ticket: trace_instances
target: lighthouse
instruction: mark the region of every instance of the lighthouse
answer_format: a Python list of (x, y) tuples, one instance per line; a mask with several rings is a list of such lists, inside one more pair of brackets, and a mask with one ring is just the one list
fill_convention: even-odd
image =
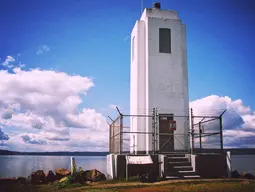
[(189, 139), (188, 135), (189, 129), (189, 122), (188, 118), (189, 114), (188, 76), (187, 61), (186, 26), (181, 21), (176, 11), (162, 9), (160, 3), (154, 3), (152, 8), (145, 8), (140, 19), (136, 21), (131, 34), (131, 51), (130, 90), (130, 113), (138, 116), (130, 118), (130, 131), (135, 133), (130, 134), (130, 153), (144, 153), (148, 154), (153, 148), (152, 134), (138, 134), (144, 132), (149, 133), (153, 131), (152, 120), (151, 116), (153, 108), (157, 108), (159, 116), (159, 132), (164, 129), (164, 122), (169, 119), (176, 122), (176, 129), (168, 130), (171, 135), (167, 135), (161, 134), (158, 139), (157, 151), (162, 152), (168, 152), (180, 150), (189, 150)]

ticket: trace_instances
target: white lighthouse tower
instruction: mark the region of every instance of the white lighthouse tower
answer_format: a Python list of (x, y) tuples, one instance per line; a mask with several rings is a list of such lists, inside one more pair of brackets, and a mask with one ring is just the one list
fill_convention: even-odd
[[(157, 107), (159, 114), (172, 115), (176, 123), (176, 129), (173, 133), (172, 142), (167, 143), (169, 136), (159, 137), (159, 144), (157, 150), (161, 151), (161, 147), (172, 144), (165, 150), (189, 150), (189, 144), (188, 131), (189, 123), (188, 119), (189, 111), (188, 80), (187, 63), (186, 36), (186, 27), (180, 20), (176, 11), (166, 10), (161, 9), (160, 3), (154, 3), (152, 8), (147, 8), (144, 10), (140, 20), (137, 20), (131, 34), (131, 64), (130, 97), (130, 113), (137, 115), (152, 115), (152, 108)], [(152, 149), (152, 137), (148, 134), (139, 134), (135, 133), (131, 135), (130, 152), (144, 152), (149, 153)], [(130, 119), (130, 126), (131, 132), (152, 132), (152, 118), (144, 117), (134, 117)]]

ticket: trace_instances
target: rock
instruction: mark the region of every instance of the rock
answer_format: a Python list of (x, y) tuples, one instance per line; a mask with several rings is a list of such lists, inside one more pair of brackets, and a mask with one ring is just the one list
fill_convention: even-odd
[(71, 174), (72, 173), (68, 170), (64, 168), (57, 168), (55, 172), (56, 172), (56, 177), (54, 177), (58, 180), (59, 180)]
[(84, 184), (86, 181), (84, 172), (80, 172), (80, 173), (75, 175), (74, 177), (73, 175), (73, 180), (75, 183), (79, 183)]
[(37, 170), (37, 171), (32, 173), (31, 176), (31, 184), (40, 184), (45, 183), (45, 175), (43, 171), (44, 170)]
[(251, 174), (246, 172), (243, 172), (242, 175), (243, 178), (248, 179), (254, 179), (255, 178), (254, 175)]
[(240, 175), (237, 170), (233, 170), (235, 171), (232, 171), (231, 176), (233, 178), (239, 178), (240, 176)]
[(26, 178), (22, 177), (18, 177), (17, 179), (19, 184), (21, 184), (25, 185), (27, 183)]
[(106, 178), (104, 174), (99, 171), (95, 169), (94, 168), (91, 172), (91, 181), (94, 182), (102, 181), (106, 180)]
[(47, 174), (46, 175), (46, 180), (49, 182), (54, 182), (55, 180), (55, 175), (53, 171), (49, 170)]
[(88, 171), (84, 171), (82, 174), (82, 178), (83, 177), (85, 182), (88, 181), (92, 181), (92, 171), (90, 170), (86, 170)]
[(77, 182), (84, 184), (85, 183), (101, 181), (106, 180), (106, 178), (104, 174), (99, 171), (95, 169), (91, 170), (89, 170), (80, 172), (79, 174), (75, 175), (74, 181)]

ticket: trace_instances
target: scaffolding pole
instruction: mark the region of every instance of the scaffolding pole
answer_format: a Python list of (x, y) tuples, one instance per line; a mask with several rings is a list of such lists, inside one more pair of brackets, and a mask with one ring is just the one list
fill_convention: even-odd
[(191, 138), (192, 136), (191, 141), (192, 139), (191, 148), (191, 154), (193, 154), (194, 150), (193, 152), (194, 146), (194, 119), (193, 110), (191, 107)]
[(223, 128), (222, 121), (222, 117), (226, 111), (225, 109), (219, 117), (220, 123), (220, 142), (221, 150), (223, 150)]
[(202, 148), (202, 133), (201, 122), (199, 122), (199, 137), (200, 147), (200, 151)]

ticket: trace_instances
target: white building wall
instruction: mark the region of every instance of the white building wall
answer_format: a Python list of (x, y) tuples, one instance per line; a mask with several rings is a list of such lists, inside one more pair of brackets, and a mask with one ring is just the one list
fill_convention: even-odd
[[(134, 60), (131, 60), (131, 95), (130, 102), (131, 114), (144, 114), (151, 115), (153, 107), (157, 107), (159, 113), (172, 113), (179, 116), (189, 116), (189, 110), (188, 84), (187, 67), (186, 34), (186, 29), (179, 19), (177, 14), (175, 11), (171, 11), (155, 9), (145, 9), (142, 15), (141, 20), (137, 22), (132, 33), (131, 40), (135, 34), (138, 45), (136, 44), (135, 49), (137, 54)], [(159, 28), (171, 28), (171, 53), (159, 53)], [(131, 130), (152, 132), (152, 122), (151, 118), (134, 118), (130, 124), (131, 126)], [(152, 137), (148, 135), (140, 135), (136, 135), (137, 140), (135, 142), (138, 148), (135, 150), (142, 151), (152, 151)], [(183, 117), (175, 118), (177, 122), (177, 127), (176, 134), (188, 134), (188, 128), (189, 122), (187, 118)], [(175, 141), (175, 149), (189, 149), (189, 144), (188, 137), (179, 135)]]
[[(130, 111), (131, 115), (144, 115), (146, 111), (146, 100), (140, 96), (145, 96), (146, 87), (144, 86), (146, 83), (146, 75), (145, 71), (146, 66), (145, 57), (145, 21), (137, 21), (131, 35), (131, 71), (130, 92)], [(146, 151), (146, 142), (144, 134), (132, 134), (130, 140), (131, 140), (130, 144), (131, 152), (136, 151)], [(131, 117), (130, 120), (131, 132), (146, 132), (146, 117)], [(134, 53), (134, 58), (132, 55)], [(132, 49), (133, 46), (133, 51)]]
[[(131, 114), (135, 114), (137, 112), (138, 104), (138, 77), (137, 60), (138, 60), (136, 56), (137, 54), (137, 21), (131, 33), (131, 51), (130, 58), (131, 62), (130, 71), (130, 112)], [(135, 147), (137, 145), (135, 137), (137, 135), (133, 134), (130, 134), (130, 152), (134, 152), (132, 151), (136, 150)], [(132, 132), (136, 132), (137, 130), (137, 119), (135, 119), (131, 117), (130, 120), (130, 131)]]

